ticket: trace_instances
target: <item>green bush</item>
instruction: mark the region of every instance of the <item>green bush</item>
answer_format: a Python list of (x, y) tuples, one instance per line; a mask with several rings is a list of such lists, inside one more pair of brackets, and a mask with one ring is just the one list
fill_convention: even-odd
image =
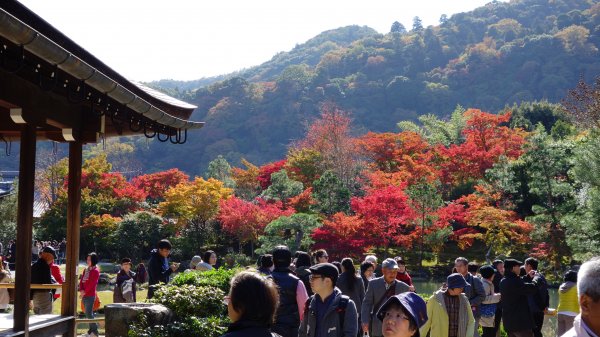
[(210, 286), (199, 286), (187, 284), (181, 285), (168, 284), (159, 286), (150, 302), (161, 304), (172, 310), (176, 317), (180, 319), (186, 317), (192, 316), (203, 317), (208, 317), (217, 314), (225, 314), (225, 307), (223, 300), (225, 294), (221, 289)]
[(253, 265), (257, 264), (256, 263), (256, 259), (253, 258), (242, 253), (227, 253), (223, 258), (226, 266), (231, 267), (229, 268), (239, 267), (243, 267)]
[(132, 324), (128, 333), (128, 337), (186, 337), (190, 336), (205, 337), (217, 337), (222, 335), (227, 330), (226, 326), (229, 322), (227, 318), (217, 316), (213, 316), (205, 318), (187, 317), (180, 321), (176, 321), (167, 326), (158, 325), (152, 326), (148, 326), (146, 317), (142, 315), (136, 323)]
[(181, 273), (174, 277), (170, 284), (180, 286), (180, 285), (211, 286), (219, 289), (224, 293), (229, 293), (230, 282), (234, 275), (239, 272), (242, 268), (236, 268), (230, 269), (220, 268), (207, 271), (194, 271), (185, 273)]

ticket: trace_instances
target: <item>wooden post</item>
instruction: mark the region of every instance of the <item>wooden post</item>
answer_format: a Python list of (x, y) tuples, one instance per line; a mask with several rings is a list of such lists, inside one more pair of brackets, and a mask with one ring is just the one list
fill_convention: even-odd
[(34, 126), (26, 124), (22, 126), (20, 144), (20, 157), (18, 187), (17, 233), (16, 266), (16, 277), (14, 315), (13, 328), (14, 332), (24, 331), (24, 336), (29, 337), (29, 311), (31, 272), (32, 250), (32, 237), (33, 215), (36, 147), (36, 131)]
[[(78, 279), (77, 269), (79, 258), (81, 212), (80, 214), (81, 198), (81, 193), (80, 189), (81, 185), (82, 159), (82, 143), (79, 141), (69, 142), (69, 160), (68, 183), (67, 233), (67, 247), (65, 274), (65, 281), (63, 284), (61, 313), (64, 316), (75, 316), (77, 311), (76, 307), (78, 292), (77, 293)], [(74, 323), (72, 330), (66, 336), (72, 337), (76, 335), (76, 327)]]

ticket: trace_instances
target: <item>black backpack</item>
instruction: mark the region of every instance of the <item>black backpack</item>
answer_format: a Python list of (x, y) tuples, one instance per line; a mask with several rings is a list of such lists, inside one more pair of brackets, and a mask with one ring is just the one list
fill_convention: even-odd
[[(337, 306), (336, 311), (338, 314), (340, 325), (343, 330), (345, 319), (345, 315), (346, 309), (350, 299), (347, 295), (342, 295), (340, 301)], [(316, 295), (312, 295), (306, 300), (304, 308), (304, 317), (307, 317), (309, 310), (310, 303), (315, 296)]]

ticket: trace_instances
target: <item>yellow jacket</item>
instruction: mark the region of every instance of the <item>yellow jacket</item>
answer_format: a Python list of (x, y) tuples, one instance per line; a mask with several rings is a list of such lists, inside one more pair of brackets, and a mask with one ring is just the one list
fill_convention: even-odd
[[(431, 330), (430, 336), (441, 337), (448, 337), (449, 323), (449, 319), (443, 297), (444, 295), (442, 291), (437, 291), (427, 302), (427, 311), (428, 319), (424, 325), (420, 328), (420, 336), (427, 336), (427, 332)], [(475, 322), (472, 310), (468, 300), (464, 294), (460, 294), (461, 307), (460, 318), (466, 321), (465, 328), (461, 331), (458, 332), (458, 337), (470, 337), (474, 335)]]
[(576, 284), (572, 282), (567, 282), (560, 285), (559, 291), (559, 303), (557, 309), (557, 313), (564, 312), (568, 312), (579, 313), (579, 302), (577, 288)]

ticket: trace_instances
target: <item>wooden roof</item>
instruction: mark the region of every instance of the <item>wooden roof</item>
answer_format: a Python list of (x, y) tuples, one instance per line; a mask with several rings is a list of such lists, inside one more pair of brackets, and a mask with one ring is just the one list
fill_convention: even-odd
[(17, 138), (22, 123), (35, 124), (38, 137), (59, 141), (80, 140), (87, 142), (96, 142), (100, 133), (109, 136), (145, 133), (149, 137), (157, 136), (163, 141), (182, 144), (187, 138), (187, 130), (200, 128), (205, 123), (189, 121), (195, 106), (168, 96), (145, 86), (128, 80), (106, 65), (26, 7), (14, 0), (4, 0), (0, 6), (0, 73), (0, 134), (5, 138)]

